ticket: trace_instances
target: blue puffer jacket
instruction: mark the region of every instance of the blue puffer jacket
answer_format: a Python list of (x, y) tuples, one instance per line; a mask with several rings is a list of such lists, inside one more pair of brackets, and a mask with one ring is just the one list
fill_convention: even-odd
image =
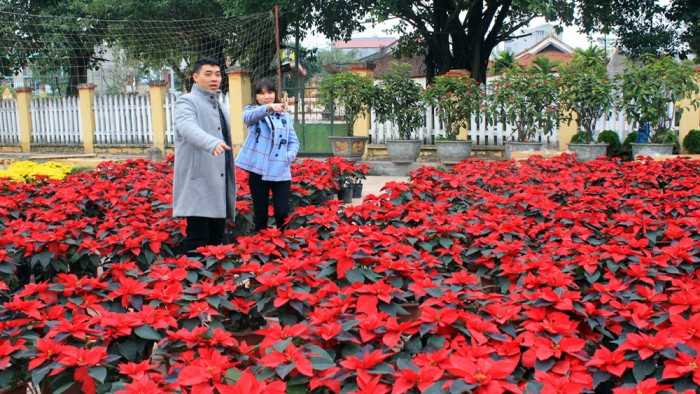
[(243, 119), (248, 131), (246, 139), (241, 150), (235, 160), (235, 165), (245, 170), (261, 175), (263, 180), (270, 181), (286, 181), (291, 180), (291, 164), (296, 158), (299, 148), (299, 142), (293, 127), (293, 122), (288, 113), (268, 113), (265, 106), (251, 105), (244, 108)]

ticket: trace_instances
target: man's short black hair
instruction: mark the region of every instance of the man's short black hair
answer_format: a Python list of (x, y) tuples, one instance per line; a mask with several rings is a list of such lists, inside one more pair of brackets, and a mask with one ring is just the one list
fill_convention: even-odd
[(202, 57), (197, 60), (194, 64), (193, 69), (193, 74), (199, 72), (204, 65), (209, 65), (214, 66), (221, 67), (218, 61), (210, 57)]

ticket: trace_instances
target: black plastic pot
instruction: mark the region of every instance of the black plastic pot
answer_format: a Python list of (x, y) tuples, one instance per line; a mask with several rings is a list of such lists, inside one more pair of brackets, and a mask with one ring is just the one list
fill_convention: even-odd
[(345, 203), (350, 203), (352, 202), (353, 194), (353, 190), (352, 185), (351, 187), (343, 188), (341, 189), (342, 193), (342, 201)]
[(355, 198), (361, 198), (362, 196), (363, 184), (361, 182), (353, 184), (352, 189), (352, 197)]

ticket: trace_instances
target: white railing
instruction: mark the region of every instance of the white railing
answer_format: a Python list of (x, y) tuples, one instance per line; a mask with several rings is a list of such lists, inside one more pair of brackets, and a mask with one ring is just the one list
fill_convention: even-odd
[(32, 143), (40, 144), (61, 145), (77, 145), (81, 144), (82, 140), (80, 132), (80, 121), (78, 99), (77, 97), (60, 97), (58, 98), (36, 98), (32, 99), (30, 108), (32, 123)]
[[(514, 136), (512, 126), (500, 124), (492, 125), (486, 125), (485, 121), (477, 122), (477, 117), (472, 117), (468, 135), (473, 144), (477, 146), (497, 146), (504, 145), (507, 140), (513, 140)], [(427, 144), (432, 144), (435, 140), (445, 136), (445, 127), (435, 110), (431, 107), (427, 107), (423, 119), (423, 124), (411, 133), (411, 138), (420, 140)], [(373, 110), (371, 116), (371, 121), (370, 132), (372, 143), (378, 144), (382, 144), (389, 139), (395, 139), (399, 137), (399, 131), (395, 124), (391, 122), (379, 122)], [(558, 131), (556, 130), (548, 136), (541, 133), (536, 136), (536, 140), (543, 142), (549, 147), (556, 147), (558, 143)]]
[(150, 96), (128, 95), (106, 95), (95, 97), (94, 105), (96, 126), (95, 137), (97, 144), (134, 145), (143, 145), (152, 143), (152, 134), (150, 104)]
[[(176, 102), (180, 94), (176, 93), (171, 93), (166, 96), (165, 104), (166, 120), (166, 144), (170, 145), (174, 145), (174, 136), (175, 132), (174, 121), (174, 111)], [(228, 111), (229, 101), (229, 95), (220, 94), (218, 99), (220, 104), (225, 111)], [(230, 124), (229, 127), (230, 130)]]
[(0, 100), (0, 144), (5, 145), (15, 145), (19, 144), (19, 128), (16, 107), (16, 100)]
[[(512, 125), (499, 123), (494, 125), (487, 125), (483, 120), (477, 124), (477, 118), (473, 116), (469, 131), (469, 138), (475, 146), (496, 146), (503, 145), (506, 141), (515, 139), (515, 134)], [(436, 139), (445, 136), (445, 128), (438, 116), (431, 108), (426, 108), (423, 124), (412, 133), (412, 139), (419, 139), (429, 145)], [(596, 122), (596, 135), (603, 130), (612, 130), (617, 132), (621, 142), (635, 129), (634, 125), (627, 121), (622, 111), (614, 111), (608, 116), (604, 116)], [(372, 110), (370, 132), (372, 143), (379, 144), (384, 144), (387, 139), (394, 139), (399, 137), (399, 130), (392, 122), (379, 122), (374, 112)], [(544, 142), (547, 148), (556, 148), (560, 145), (558, 128), (550, 134), (539, 133), (535, 137), (536, 141)], [(568, 144), (568, 141), (562, 141), (563, 144)], [(669, 116), (674, 115), (670, 112)]]

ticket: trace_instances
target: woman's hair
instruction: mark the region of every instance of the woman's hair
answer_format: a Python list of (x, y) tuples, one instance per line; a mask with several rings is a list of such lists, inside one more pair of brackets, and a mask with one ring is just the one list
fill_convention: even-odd
[(280, 103), (279, 98), (277, 94), (276, 86), (272, 80), (266, 78), (258, 80), (254, 83), (253, 96), (253, 100), (257, 103), (255, 96), (260, 93), (267, 92), (274, 92), (275, 94), (274, 103)]

